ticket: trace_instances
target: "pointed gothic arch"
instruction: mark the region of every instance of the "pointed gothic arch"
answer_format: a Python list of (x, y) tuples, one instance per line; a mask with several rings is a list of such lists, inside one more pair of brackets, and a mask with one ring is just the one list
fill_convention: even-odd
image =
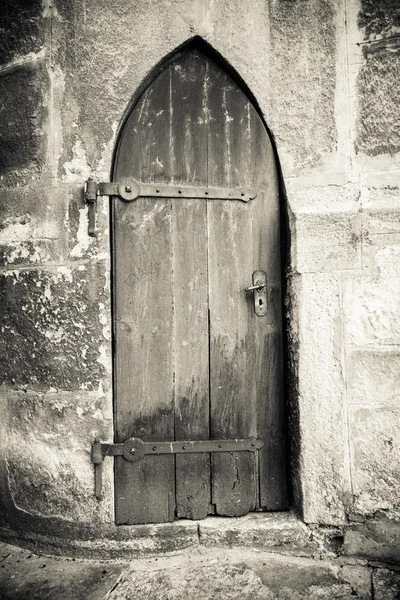
[[(127, 203), (115, 197), (112, 212), (113, 261), (115, 438), (118, 443), (135, 436), (156, 447), (166, 442), (261, 438), (265, 446), (257, 453), (246, 451), (144, 456), (138, 463), (116, 458), (116, 523), (140, 523), (170, 521), (177, 517), (201, 519), (208, 514), (241, 515), (253, 510), (281, 510), (287, 507), (282, 309), (281, 246), (279, 191), (279, 174), (274, 149), (262, 118), (246, 89), (210, 55), (209, 49), (191, 43), (167, 59), (133, 101), (118, 136), (113, 169), (113, 180), (130, 177), (155, 187), (154, 196)], [(186, 188), (255, 188), (257, 195), (251, 202), (185, 197)], [(262, 302), (255, 292), (245, 292), (257, 271), (266, 273), (268, 313), (260, 317), (255, 310), (255, 300)], [(157, 197), (157, 186), (182, 186), (181, 198)]]

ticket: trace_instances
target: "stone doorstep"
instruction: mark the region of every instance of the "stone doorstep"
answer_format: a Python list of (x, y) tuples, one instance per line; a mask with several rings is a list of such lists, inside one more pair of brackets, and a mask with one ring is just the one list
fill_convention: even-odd
[(284, 554), (290, 554), (298, 556), (311, 556), (318, 555), (337, 556), (336, 548), (325, 541), (331, 536), (341, 535), (339, 528), (331, 529), (327, 535), (316, 534), (291, 512), (277, 512), (275, 513), (251, 513), (242, 517), (209, 517), (200, 521), (191, 521), (181, 520), (172, 523), (110, 527), (106, 529), (90, 529), (90, 535), (83, 537), (58, 533), (55, 527), (55, 534), (27, 533), (23, 534), (0, 528), (0, 535), (5, 542), (17, 544), (35, 551), (61, 556), (101, 559), (134, 559), (180, 552), (186, 549), (201, 547), (210, 548), (238, 548), (257, 549)]
[(312, 540), (312, 533), (302, 521), (292, 512), (275, 512), (271, 513), (251, 513), (245, 516), (237, 518), (210, 517), (197, 522), (199, 539), (200, 544), (209, 547), (236, 547), (261, 549), (282, 552), (289, 551), (301, 555), (309, 555), (317, 551), (319, 547), (318, 543)]

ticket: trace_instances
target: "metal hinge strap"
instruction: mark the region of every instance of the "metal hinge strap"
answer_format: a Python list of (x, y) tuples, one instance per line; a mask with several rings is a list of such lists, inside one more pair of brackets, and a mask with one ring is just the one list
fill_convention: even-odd
[(249, 188), (235, 188), (204, 186), (195, 186), (140, 182), (131, 177), (121, 179), (119, 182), (103, 182), (97, 183), (89, 179), (85, 185), (85, 197), (88, 202), (95, 200), (95, 195), (118, 196), (127, 201), (131, 201), (135, 200), (139, 197), (147, 197), (211, 199), (236, 200), (248, 202), (256, 197), (256, 192)]
[(138, 197), (165, 198), (206, 199), (211, 200), (221, 199), (224, 200), (235, 200), (247, 202), (255, 198), (257, 194), (253, 189), (247, 188), (234, 188), (202, 186), (172, 185), (140, 182), (131, 177), (121, 179), (119, 182), (102, 182), (98, 183), (90, 179), (85, 182), (84, 193), (85, 200), (89, 203), (89, 235), (95, 236), (95, 216), (96, 210), (95, 203), (98, 196), (117, 196), (126, 201), (135, 201)]
[(141, 460), (146, 455), (177, 454), (218, 452), (231, 452), (246, 451), (255, 452), (263, 447), (263, 441), (253, 437), (245, 439), (232, 439), (192, 441), (152, 442), (145, 442), (140, 438), (131, 437), (121, 443), (103, 443), (98, 440), (95, 441), (92, 447), (92, 461), (95, 465), (95, 493), (97, 498), (101, 500), (102, 494), (102, 464), (104, 456), (122, 456), (126, 460), (130, 462), (136, 462)]

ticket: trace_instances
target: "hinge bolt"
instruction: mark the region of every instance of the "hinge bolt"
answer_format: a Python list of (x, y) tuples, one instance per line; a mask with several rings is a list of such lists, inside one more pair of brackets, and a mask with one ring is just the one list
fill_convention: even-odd
[(129, 450), (130, 454), (135, 454), (136, 450), (135, 448), (132, 448)]
[(125, 190), (127, 193), (131, 193), (132, 191), (132, 187), (128, 185), (126, 187), (125, 185)]

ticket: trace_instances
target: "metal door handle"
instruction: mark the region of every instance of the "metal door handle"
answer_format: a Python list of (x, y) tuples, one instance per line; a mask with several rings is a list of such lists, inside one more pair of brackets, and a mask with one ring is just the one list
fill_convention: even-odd
[(247, 291), (260, 290), (267, 286), (267, 283), (263, 283), (259, 280), (260, 281), (256, 281), (255, 285), (247, 287), (246, 290)]

